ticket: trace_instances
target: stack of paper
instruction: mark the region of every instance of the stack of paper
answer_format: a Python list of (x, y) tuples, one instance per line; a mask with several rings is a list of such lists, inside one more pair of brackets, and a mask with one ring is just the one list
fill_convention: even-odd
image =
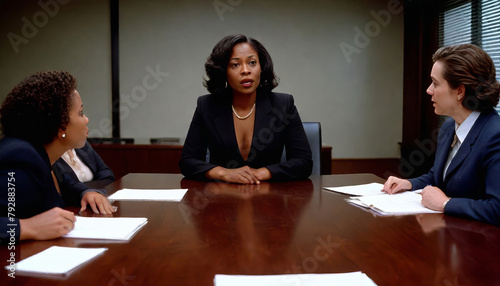
[(422, 197), (418, 191), (412, 192), (408, 191), (406, 192), (390, 195), (389, 194), (355, 197), (350, 197), (347, 201), (353, 204), (369, 208), (383, 215), (404, 215), (409, 214), (432, 213), (442, 213), (442, 211), (435, 211), (425, 207), (421, 203)]
[(136, 218), (118, 217), (114, 218), (102, 217), (77, 217), (74, 229), (63, 237), (74, 238), (99, 239), (114, 240), (128, 240), (143, 226), (147, 223), (147, 218)]
[(421, 204), (422, 197), (420, 196), (421, 190), (411, 191), (390, 195), (382, 191), (383, 187), (383, 184), (377, 183), (369, 183), (369, 184), (335, 187), (325, 187), (325, 189), (336, 192), (357, 197), (351, 197), (345, 200), (355, 205), (370, 209), (381, 215), (401, 215), (427, 213), (442, 213), (442, 211), (435, 211), (427, 208)]
[(383, 194), (385, 193), (381, 190), (383, 189), (383, 184), (377, 183), (368, 183), (370, 184), (355, 185), (351, 186), (333, 187), (325, 187), (325, 189), (336, 192), (349, 195), (355, 196), (378, 195)]
[(188, 189), (128, 189), (124, 188), (124, 189), (119, 190), (107, 198), (110, 200), (127, 200), (150, 201), (181, 201)]
[(28, 275), (59, 275), (66, 276), (68, 275), (79, 266), (85, 263), (106, 251), (108, 248), (81, 248), (65, 247), (53, 246), (41, 252), (31, 256), (17, 263), (16, 264), (16, 273)]
[(224, 275), (216, 274), (214, 280), (214, 286), (232, 286), (236, 285), (241, 286), (252, 286), (256, 285), (277, 286), (291, 286), (295, 285), (308, 286), (326, 285), (365, 286), (371, 286), (376, 285), (367, 275), (361, 272), (353, 272), (351, 273), (325, 274), (305, 274), (271, 275)]

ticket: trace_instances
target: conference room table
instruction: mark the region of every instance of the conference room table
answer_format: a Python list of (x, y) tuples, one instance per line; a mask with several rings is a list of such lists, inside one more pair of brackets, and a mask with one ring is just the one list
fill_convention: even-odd
[[(156, 189), (188, 189), (181, 202), (137, 201), (116, 201), (112, 204), (118, 207), (115, 217), (147, 217), (148, 223), (129, 241), (124, 243), (63, 238), (46, 241), (26, 241), (16, 245), (16, 259), (19, 261), (53, 246), (66, 246), (86, 248), (107, 247), (107, 251), (63, 277), (27, 276), (16, 272), (16, 278), (9, 278), (5, 270), (0, 280), (1, 285), (214, 285), (214, 275), (219, 274), (261, 275), (363, 272), (378, 285), (500, 285), (500, 229), (488, 224), (441, 214), (427, 214), (396, 216), (382, 216), (363, 208), (352, 205), (345, 201), (346, 196), (323, 188), (376, 182), (383, 183), (383, 179), (371, 174), (332, 175), (314, 176), (307, 180), (292, 182), (263, 182), (259, 185), (241, 185), (216, 182), (202, 182), (187, 180), (178, 174), (147, 174), (131, 173), (106, 187), (109, 194), (123, 188)], [(1, 246), (2, 259), (8, 255), (7, 247)], [(83, 216), (94, 216), (91, 212), (85, 211)], [(79, 208), (67, 208), (77, 213)], [(304, 285), (298, 281), (294, 285)]]

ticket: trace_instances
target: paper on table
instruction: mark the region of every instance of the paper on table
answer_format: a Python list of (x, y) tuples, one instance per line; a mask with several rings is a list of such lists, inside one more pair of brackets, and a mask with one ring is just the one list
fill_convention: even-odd
[(70, 271), (74, 270), (77, 267), (103, 253), (108, 248), (83, 248), (65, 247), (53, 246), (41, 252), (31, 256), (17, 263), (16, 264), (16, 272), (25, 273), (28, 275), (34, 273), (44, 275), (71, 275)]
[(129, 189), (126, 188), (119, 190), (107, 198), (110, 200), (128, 200), (151, 201), (181, 201), (188, 189)]
[(396, 214), (400, 215), (426, 213), (442, 213), (442, 211), (435, 211), (425, 207), (421, 204), (422, 196), (417, 192), (412, 192), (409, 191), (391, 195), (387, 194), (370, 196), (354, 197), (347, 199), (348, 202), (358, 205), (370, 208), (382, 214), (392, 215)]
[(143, 226), (147, 223), (147, 218), (138, 218), (118, 217), (114, 218), (102, 217), (77, 217), (74, 229), (63, 237), (74, 238), (99, 239), (116, 240), (128, 240)]
[(277, 286), (292, 286), (297, 285), (306, 286), (329, 285), (343, 285), (350, 286), (354, 285), (359, 286), (371, 286), (376, 285), (367, 275), (361, 272), (353, 272), (349, 273), (323, 274), (301, 274), (267, 275), (226, 275), (216, 274), (214, 280), (214, 286), (232, 286), (236, 285), (241, 286), (252, 286), (256, 285)]
[(384, 194), (384, 192), (382, 192), (383, 186), (383, 184), (377, 183), (368, 183), (370, 184), (365, 184), (349, 186), (335, 187), (325, 187), (325, 189), (336, 192), (355, 196), (379, 195)]

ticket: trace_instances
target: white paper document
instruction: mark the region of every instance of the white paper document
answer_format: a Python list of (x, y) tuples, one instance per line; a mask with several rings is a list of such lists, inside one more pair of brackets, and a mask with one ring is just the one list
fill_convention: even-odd
[(376, 285), (367, 275), (361, 272), (352, 272), (350, 273), (322, 274), (294, 274), (272, 275), (226, 275), (216, 274), (214, 280), (214, 286), (232, 286), (236, 285), (241, 286), (253, 286), (257, 285), (276, 286), (293, 286), (297, 285), (304, 286), (331, 285), (342, 286), (342, 285), (349, 286), (371, 286)]
[(349, 195), (356, 196), (379, 195), (384, 194), (384, 192), (382, 192), (383, 186), (383, 184), (379, 183), (371, 183), (367, 184), (355, 185), (350, 186), (334, 187), (325, 187), (325, 189), (336, 192)]
[(41, 252), (31, 256), (17, 263), (16, 264), (16, 272), (26, 273), (27, 275), (31, 274), (52, 275), (69, 275), (71, 271), (106, 251), (108, 248), (83, 248), (65, 247), (53, 246)]
[(74, 229), (62, 237), (73, 238), (98, 239), (105, 240), (128, 240), (143, 226), (147, 223), (147, 218), (142, 218), (112, 217), (113, 218), (105, 217), (77, 217)]
[(126, 188), (119, 190), (107, 198), (110, 200), (116, 200), (120, 201), (126, 200), (149, 201), (181, 201), (188, 189), (129, 189)]
[(419, 213), (442, 213), (442, 211), (435, 211), (425, 207), (421, 203), (422, 197), (419, 192), (415, 191), (415, 192), (409, 191), (391, 195), (387, 194), (370, 196), (352, 197), (346, 200), (349, 202), (361, 206), (369, 208), (381, 214), (390, 215), (421, 214)]

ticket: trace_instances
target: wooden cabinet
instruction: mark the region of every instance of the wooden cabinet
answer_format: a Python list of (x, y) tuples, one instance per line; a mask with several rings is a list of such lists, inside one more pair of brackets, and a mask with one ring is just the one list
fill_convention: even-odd
[(152, 145), (146, 144), (142, 145), (138, 144), (92, 144), (93, 148), (101, 157), (108, 167), (112, 169), (117, 179), (129, 173), (180, 173), (180, 169), (178, 165), (181, 157), (182, 149), (182, 145)]
[[(150, 144), (92, 144), (93, 148), (101, 157), (108, 167), (112, 169), (117, 179), (129, 173), (180, 173), (180, 169), (178, 165), (181, 157), (182, 149), (182, 145)], [(323, 146), (321, 154), (321, 174), (331, 174), (331, 152), (332, 148), (328, 146)]]

